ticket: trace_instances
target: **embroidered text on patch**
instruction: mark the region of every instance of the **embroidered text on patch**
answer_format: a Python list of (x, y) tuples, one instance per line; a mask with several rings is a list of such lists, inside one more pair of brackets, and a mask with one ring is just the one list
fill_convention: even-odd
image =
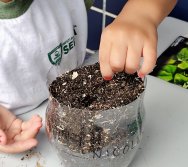
[(65, 55), (69, 53), (75, 46), (75, 40), (74, 36), (70, 38), (63, 43), (61, 43), (55, 48), (50, 52), (48, 54), (49, 59), (52, 64), (55, 65), (59, 65), (61, 61), (62, 57), (62, 55)]

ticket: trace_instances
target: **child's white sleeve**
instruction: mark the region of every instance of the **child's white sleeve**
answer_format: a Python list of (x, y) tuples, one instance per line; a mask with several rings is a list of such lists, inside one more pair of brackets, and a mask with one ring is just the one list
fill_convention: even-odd
[(61, 68), (67, 69), (71, 69), (75, 68), (83, 63), (85, 55), (87, 36), (87, 19), (84, 1), (72, 0), (71, 1), (65, 0), (35, 0), (24, 14), (14, 19), (8, 19), (0, 20), (0, 47), (1, 45), (0, 54), (0, 103), (17, 114), (20, 114), (36, 107), (49, 96), (46, 84), (47, 78), (47, 74), (52, 65), (56, 65), (59, 64)]

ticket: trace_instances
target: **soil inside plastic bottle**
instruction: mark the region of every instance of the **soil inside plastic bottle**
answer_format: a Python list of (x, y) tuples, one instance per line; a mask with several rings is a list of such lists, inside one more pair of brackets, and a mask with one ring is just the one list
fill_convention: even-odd
[(124, 72), (117, 73), (113, 76), (113, 80), (105, 81), (101, 75), (99, 63), (91, 65), (82, 67), (66, 73), (58, 77), (53, 81), (49, 87), (49, 90), (52, 101), (48, 109), (49, 113), (47, 119), (49, 131), (55, 139), (57, 139), (59, 143), (61, 143), (66, 146), (73, 151), (79, 152), (84, 154), (89, 152), (93, 152), (102, 148), (115, 140), (120, 139), (126, 137), (127, 133), (118, 130), (114, 136), (109, 136), (108, 131), (102, 127), (95, 124), (96, 115), (98, 115), (102, 112), (109, 109), (115, 109), (126, 105), (136, 100), (145, 89), (143, 80), (139, 78), (136, 74), (129, 75)]

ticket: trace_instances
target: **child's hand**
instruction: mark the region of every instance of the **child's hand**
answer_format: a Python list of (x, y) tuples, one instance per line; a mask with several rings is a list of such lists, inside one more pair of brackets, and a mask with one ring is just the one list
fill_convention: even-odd
[(37, 145), (37, 141), (35, 138), (35, 137), (39, 131), (42, 126), (42, 121), (41, 117), (37, 115), (32, 117), (29, 121), (27, 121), (23, 122), (22, 120), (18, 119), (10, 112), (4, 108), (0, 106), (0, 152), (9, 153), (17, 153), (26, 151)]
[[(154, 1), (148, 0), (129, 0), (124, 7), (118, 16), (111, 25), (110, 25), (103, 31), (99, 51), (99, 57), (101, 72), (105, 79), (111, 79), (115, 72), (119, 72), (124, 70), (128, 73), (133, 73), (138, 72), (139, 77), (143, 77), (147, 74), (152, 71), (155, 65), (157, 56), (157, 27), (160, 23), (170, 12), (176, 4), (177, 0), (169, 0), (171, 1), (163, 0), (158, 0)], [(143, 55), (143, 64), (140, 68), (140, 59)]]
[[(99, 52), (99, 57), (101, 72), (105, 80), (111, 79), (114, 73), (124, 71), (130, 74), (137, 72), (140, 77), (144, 77), (147, 74), (152, 71), (155, 65), (157, 56), (157, 30), (155, 25), (144, 17), (122, 18), (117, 17), (112, 24), (105, 28), (102, 34)], [(143, 64), (140, 68), (140, 60), (143, 55)]]

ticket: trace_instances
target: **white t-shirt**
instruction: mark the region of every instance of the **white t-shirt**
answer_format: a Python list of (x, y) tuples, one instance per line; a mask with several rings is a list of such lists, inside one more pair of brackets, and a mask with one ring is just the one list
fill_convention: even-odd
[(84, 0), (34, 0), (28, 10), (22, 15), (17, 18), (11, 19), (4, 19), (0, 20), (0, 99), (0, 104), (8, 108), (16, 114), (20, 114), (28, 111), (36, 107), (48, 97), (48, 91), (46, 83), (48, 71), (49, 71), (53, 64), (60, 64), (60, 66), (66, 69), (72, 69), (82, 64), (84, 59), (87, 39), (87, 21)]

